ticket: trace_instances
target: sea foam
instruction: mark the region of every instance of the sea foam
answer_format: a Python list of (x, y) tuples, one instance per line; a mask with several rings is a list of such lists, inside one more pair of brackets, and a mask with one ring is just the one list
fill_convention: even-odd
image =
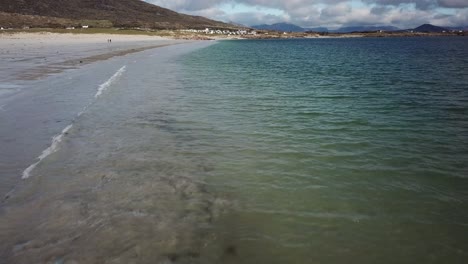
[(95, 93), (95, 98), (97, 98), (102, 95), (103, 92), (116, 80), (125, 72), (126, 68), (126, 66), (123, 66), (108, 80), (104, 83), (100, 85), (96, 94)]
[(64, 135), (71, 129), (73, 125), (69, 125), (65, 129), (64, 128), (60, 134), (53, 137), (51, 146), (50, 146), (42, 152), (42, 154), (38, 157), (38, 161), (35, 163), (31, 165), (25, 170), (24, 171), (22, 175), (22, 179), (26, 179), (29, 178), (31, 173), (38, 164), (45, 158), (58, 150), (59, 143), (63, 140)]
[[(32, 172), (45, 158), (54, 153), (59, 149), (59, 145), (63, 138), (73, 126), (73, 120), (71, 125), (70, 123), (67, 127), (63, 129), (61, 133), (53, 137), (51, 145), (46, 149), (45, 149), (39, 157), (37, 157), (38, 161), (27, 168), (23, 171), (22, 175), (22, 179), (26, 179), (30, 177)], [(126, 66), (123, 66), (110, 78), (105, 82), (98, 87), (97, 92), (94, 97), (97, 99), (104, 91), (124, 73), (126, 69)], [(89, 106), (95, 102), (92, 102), (86, 106), (76, 117), (77, 118), (81, 116), (89, 107)]]

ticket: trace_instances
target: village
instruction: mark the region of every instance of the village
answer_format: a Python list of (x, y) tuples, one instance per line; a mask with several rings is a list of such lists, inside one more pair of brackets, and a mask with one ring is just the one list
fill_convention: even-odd
[(185, 32), (196, 33), (200, 33), (212, 35), (229, 35), (227, 36), (234, 35), (257, 35), (257, 32), (253, 30), (239, 30), (235, 31), (227, 30), (213, 29), (207, 28), (203, 30), (191, 29), (180, 30), (180, 31)]

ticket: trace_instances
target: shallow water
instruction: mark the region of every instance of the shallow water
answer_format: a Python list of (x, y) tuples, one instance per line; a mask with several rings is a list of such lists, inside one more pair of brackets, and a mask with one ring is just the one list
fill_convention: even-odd
[(227, 42), (197, 52), (185, 58), (185, 71), (197, 79), (185, 82), (187, 93), (185, 105), (190, 106), (182, 120), (200, 120), (203, 130), (199, 132), (199, 155), (210, 156), (215, 168), (206, 175), (210, 189), (229, 194), (239, 205), (217, 224), (223, 243), (236, 245), (237, 253), (230, 263), (462, 263), (468, 253), (468, 187), (468, 77), (468, 43), (466, 38), (366, 39), (339, 39)]
[[(161, 263), (174, 260), (189, 262), (199, 256), (205, 234), (203, 225), (210, 223), (217, 199), (204, 189), (200, 175), (209, 168), (202, 157), (185, 157), (178, 151), (191, 142), (180, 140), (181, 134), (169, 127), (173, 120), (168, 114), (171, 110), (170, 104), (177, 96), (179, 87), (177, 79), (179, 64), (174, 61), (176, 57), (209, 44), (198, 43), (190, 46), (171, 46), (117, 59), (106, 67), (113, 67), (115, 73), (111, 73), (101, 85), (96, 85), (94, 93), (86, 98), (84, 105), (64, 127), (44, 153), (38, 163), (25, 170), (26, 179), (2, 202), (0, 224), (1, 255), (4, 263)], [(77, 78), (90, 78), (89, 74)]]
[(10, 263), (167, 263), (460, 263), (468, 257), (468, 168), (465, 163), (468, 158), (468, 54), (466, 38), (370, 39), (365, 38), (264, 41), (224, 41), (199, 50), (177, 52), (176, 47), (167, 48), (162, 52), (148, 51), (118, 61), (107, 78), (126, 65), (125, 71), (117, 78), (73, 120), (71, 129), (65, 133), (57, 149), (32, 171), (30, 176), (2, 206), (0, 222), (1, 255)]

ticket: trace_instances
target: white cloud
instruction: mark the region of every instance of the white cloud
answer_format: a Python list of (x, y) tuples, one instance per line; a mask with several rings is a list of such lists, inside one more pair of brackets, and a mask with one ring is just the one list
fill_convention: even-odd
[[(148, 2), (185, 13), (205, 16), (210, 18), (227, 22), (231, 21), (247, 25), (262, 24), (268, 24), (280, 22), (290, 22), (306, 27), (326, 26), (330, 27), (368, 25), (391, 25), (403, 28), (409, 28), (417, 26), (423, 23), (431, 23), (442, 26), (464, 25), (468, 24), (468, 0), (359, 0), (355, 1), (347, 0), (145, 0)], [(223, 11), (221, 7), (227, 5), (235, 7), (239, 5), (251, 7), (248, 11), (232, 9), (234, 11)], [(281, 11), (273, 14), (264, 11), (265, 8)], [(448, 12), (445, 10), (453, 10)]]

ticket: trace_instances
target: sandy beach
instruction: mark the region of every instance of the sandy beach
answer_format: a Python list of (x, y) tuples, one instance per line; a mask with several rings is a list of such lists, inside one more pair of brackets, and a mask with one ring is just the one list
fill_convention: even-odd
[(37, 33), (28, 33), (25, 32), (21, 33), (16, 33), (10, 34), (8, 33), (0, 34), (0, 39), (2, 42), (2, 46), (6, 42), (34, 43), (40, 42), (44, 42), (48, 44), (56, 44), (60, 45), (65, 44), (76, 44), (95, 43), (106, 42), (107, 39), (112, 39), (116, 41), (144, 41), (165, 40), (169, 40), (168, 38), (158, 37), (159, 36), (136, 35), (105, 34), (64, 34), (43, 32)]
[(5, 82), (17, 80), (26, 80), (37, 79), (48, 74), (60, 72), (66, 69), (75, 68), (88, 63), (130, 53), (161, 46), (175, 44), (184, 42), (185, 41), (175, 40), (154, 36), (136, 35), (90, 34), (67, 34), (45, 33), (21, 33), (9, 34), (0, 34), (0, 59), (2, 62), (0, 65), (0, 79), (3, 83), (3, 87), (0, 86), (0, 94), (6, 93)]

